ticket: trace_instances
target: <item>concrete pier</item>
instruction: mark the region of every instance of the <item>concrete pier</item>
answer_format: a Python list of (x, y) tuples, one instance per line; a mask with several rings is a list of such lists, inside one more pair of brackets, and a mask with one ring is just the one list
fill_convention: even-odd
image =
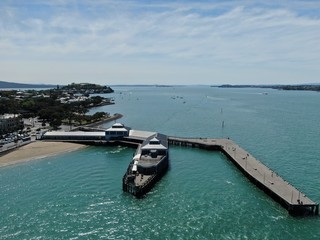
[(221, 151), (227, 158), (235, 164), (248, 179), (288, 210), (291, 215), (319, 215), (319, 205), (311, 200), (303, 193), (286, 181), (276, 173), (258, 160), (234, 142), (228, 139), (218, 139), (196, 138), (185, 138), (169, 137), (169, 144), (182, 146), (199, 148), (201, 149)]
[[(319, 205), (310, 199), (303, 193), (286, 181), (275, 172), (266, 166), (234, 142), (229, 139), (195, 138), (188, 138), (168, 137), (168, 143), (172, 145), (177, 145), (215, 151), (221, 151), (230, 161), (234, 163), (243, 174), (252, 182), (288, 210), (291, 215), (319, 215)], [(152, 132), (134, 130), (130, 130), (129, 136), (124, 137), (113, 140), (106, 140), (103, 132), (50, 132), (44, 135), (43, 139), (49, 141), (62, 141), (80, 143), (94, 145), (107, 145), (111, 146), (116, 145), (122, 145), (130, 147), (136, 147), (140, 144), (147, 138), (156, 133)]]

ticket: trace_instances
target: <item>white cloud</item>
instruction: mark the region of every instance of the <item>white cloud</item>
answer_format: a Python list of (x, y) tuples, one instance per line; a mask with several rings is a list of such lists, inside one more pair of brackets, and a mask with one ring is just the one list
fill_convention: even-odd
[[(143, 65), (147, 65), (150, 71), (160, 75), (158, 66), (161, 62), (161, 70), (178, 77), (174, 70), (174, 66), (184, 72), (188, 72), (188, 76), (196, 76), (189, 71), (190, 66), (195, 66), (194, 73), (202, 75), (204, 83), (213, 79), (210, 75), (218, 73), (226, 78), (244, 80), (237, 74), (222, 74), (230, 68), (249, 76), (250, 68), (261, 69), (261, 72), (272, 71), (281, 68), (285, 71), (298, 68), (303, 72), (313, 72), (315, 76), (309, 76), (315, 81), (319, 70), (315, 69), (320, 63), (320, 16), (314, 14), (313, 9), (317, 3), (294, 1), (269, 4), (262, 2), (233, 1), (213, 3), (202, 2), (185, 4), (176, 2), (160, 3), (142, 3), (138, 1), (83, 1), (72, 2), (68, 1), (31, 1), (22, 6), (13, 4), (1, 7), (0, 14), (0, 61), (44, 61), (48, 64), (52, 63), (64, 72), (64, 68), (55, 62), (74, 62), (73, 65), (83, 66), (81, 62), (110, 63), (120, 72), (111, 71), (125, 82), (128, 77), (121, 69), (121, 65), (137, 67), (135, 74), (143, 76)], [(44, 12), (36, 12), (35, 8), (40, 6)], [(180, 73), (181, 78), (186, 78), (185, 74)], [(213, 72), (212, 68), (220, 70)], [(11, 78), (8, 73), (5, 78)], [(109, 71), (103, 71), (106, 75)], [(143, 81), (149, 81), (146, 77)]]

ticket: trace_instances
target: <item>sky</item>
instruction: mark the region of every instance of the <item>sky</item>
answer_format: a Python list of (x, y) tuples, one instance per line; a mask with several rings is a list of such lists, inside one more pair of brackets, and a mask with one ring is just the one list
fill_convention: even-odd
[(0, 0), (0, 81), (27, 83), (64, 84), (86, 82), (106, 85), (125, 84), (207, 84), (211, 85), (222, 84), (287, 84), (320, 83), (320, 0), (292, 0), (248, 1), (244, 0), (208, 1), (187, 1), (101, 0)]

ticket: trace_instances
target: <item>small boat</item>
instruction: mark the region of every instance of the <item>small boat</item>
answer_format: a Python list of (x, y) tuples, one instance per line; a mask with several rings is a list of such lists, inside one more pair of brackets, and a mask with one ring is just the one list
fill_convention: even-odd
[(148, 138), (141, 144), (139, 146), (123, 177), (123, 191), (128, 192), (139, 198), (143, 196), (150, 191), (157, 181), (159, 181), (166, 172), (168, 168), (169, 164), (168, 155), (168, 143), (167, 136), (157, 133)]

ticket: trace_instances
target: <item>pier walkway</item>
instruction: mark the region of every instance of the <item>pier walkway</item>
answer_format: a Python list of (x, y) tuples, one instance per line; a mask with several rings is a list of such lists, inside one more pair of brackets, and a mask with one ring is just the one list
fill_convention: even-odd
[(169, 137), (169, 144), (176, 145), (199, 148), (201, 149), (214, 150), (220, 151), (238, 167), (248, 179), (269, 195), (276, 201), (288, 210), (290, 214), (295, 215), (307, 214), (312, 215), (319, 215), (319, 205), (311, 200), (303, 193), (282, 178), (272, 170), (259, 161), (238, 145), (232, 141), (228, 139), (191, 138), (185, 138)]
[[(276, 173), (258, 160), (230, 139), (196, 138), (188, 138), (168, 137), (168, 144), (197, 148), (222, 152), (229, 160), (233, 162), (244, 175), (252, 182), (288, 210), (291, 215), (319, 215), (319, 205), (310, 199), (303, 193), (286, 181)], [(60, 141), (73, 142), (94, 145), (123, 145), (131, 147), (136, 147), (149, 137), (156, 133), (154, 132), (141, 131), (130, 129), (128, 136), (122, 136), (112, 140), (111, 139), (107, 140), (105, 136), (105, 132), (83, 132), (79, 131), (73, 132), (48, 132), (44, 134), (42, 139), (46, 141)]]

